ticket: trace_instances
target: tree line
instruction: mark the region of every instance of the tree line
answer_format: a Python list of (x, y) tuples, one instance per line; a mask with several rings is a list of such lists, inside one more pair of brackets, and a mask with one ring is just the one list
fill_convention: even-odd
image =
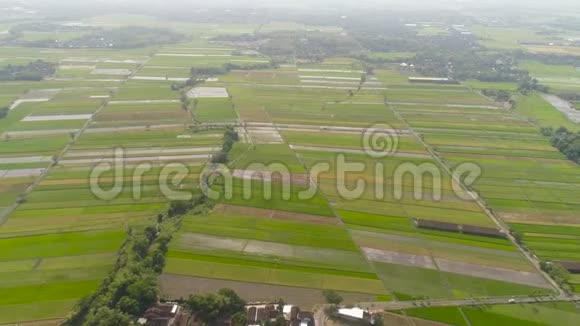
[(1, 107), (0, 110), (0, 119), (3, 119), (7, 117), (9, 112), (9, 107), (7, 106), (3, 107)]
[(186, 214), (206, 214), (215, 204), (204, 195), (198, 195), (187, 201), (175, 201), (171, 202), (165, 214), (159, 214), (155, 220), (143, 228), (129, 228), (126, 240), (119, 251), (116, 265), (95, 293), (80, 300), (72, 315), (65, 321), (64, 325), (71, 326), (126, 326), (131, 325), (135, 319), (141, 317), (149, 307), (158, 302), (157, 278), (165, 266), (165, 255), (173, 235), (178, 230), (180, 222), (180, 217)]
[(579, 164), (580, 164), (580, 132), (576, 132), (570, 131), (567, 128), (563, 127), (557, 129), (551, 128), (542, 128), (542, 134), (545, 136), (550, 137), (550, 141), (553, 146), (557, 148), (569, 159)]
[(4, 67), (0, 68), (0, 81), (12, 81), (16, 80), (35, 81), (39, 81), (44, 79), (45, 77), (53, 75), (56, 71), (57, 64), (41, 60), (37, 60), (25, 65), (8, 65)]
[(235, 143), (239, 140), (239, 136), (232, 126), (227, 126), (224, 135), (224, 142), (221, 150), (217, 153), (212, 156), (212, 163), (226, 164), (229, 160), (228, 156)]
[(239, 46), (253, 49), (268, 56), (276, 58), (283, 61), (287, 59), (296, 58), (304, 59), (315, 62), (322, 61), (324, 58), (336, 56), (353, 56), (359, 54), (362, 50), (361, 46), (352, 38), (338, 33), (315, 31), (277, 31), (267, 33), (257, 32), (252, 34), (232, 35), (226, 35), (215, 37), (213, 41), (225, 44)]
[(18, 45), (29, 47), (58, 48), (112, 48), (123, 49), (140, 48), (158, 45), (176, 43), (185, 39), (185, 35), (163, 28), (156, 28), (137, 26), (125, 26), (109, 29), (94, 29), (84, 35), (68, 40), (64, 40), (44, 39), (32, 41), (17, 41)]

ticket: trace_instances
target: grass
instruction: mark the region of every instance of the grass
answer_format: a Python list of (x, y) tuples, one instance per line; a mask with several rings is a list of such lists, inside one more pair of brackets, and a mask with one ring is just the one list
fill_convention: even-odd
[(560, 112), (553, 107), (538, 94), (534, 94), (529, 96), (520, 96), (515, 100), (517, 101), (516, 112), (544, 127), (552, 127), (557, 129), (562, 126), (567, 128), (570, 130), (580, 130), (580, 127), (569, 120)]
[(170, 251), (166, 257), (172, 258), (203, 261), (224, 263), (233, 265), (252, 266), (270, 269), (281, 269), (306, 272), (310, 273), (329, 274), (361, 278), (374, 279), (378, 279), (374, 273), (370, 272), (365, 272), (359, 268), (354, 270), (347, 266), (343, 266), (321, 262), (314, 263), (305, 261), (298, 258), (293, 259), (277, 257), (274, 259), (273, 257), (254, 255), (247, 255), (236, 253), (216, 251), (206, 252), (201, 251), (197, 252), (175, 248), (176, 251)]
[(232, 122), (237, 120), (237, 116), (234, 105), (229, 99), (198, 99), (194, 109), (194, 115), (196, 120), (203, 122)]
[(49, 301), (40, 301), (28, 303), (12, 305), (0, 305), (0, 323), (13, 323), (25, 321), (29, 321), (53, 319), (63, 318), (74, 308), (78, 300), (74, 297), (73, 299)]
[(354, 225), (378, 228), (381, 229), (385, 229), (408, 230), (412, 232), (413, 228), (408, 219), (399, 217), (390, 217), (377, 215), (367, 214), (359, 212), (345, 211), (339, 211), (338, 213), (344, 223), (348, 225)]
[(381, 263), (374, 263), (375, 267), (385, 282), (386, 287), (395, 292), (407, 294), (405, 295), (418, 298), (444, 298), (453, 297), (460, 298), (494, 296), (524, 295), (528, 295), (541, 292), (544, 293), (549, 293), (549, 291), (528, 286), (492, 280), (451, 273), (444, 272), (428, 269)]
[[(363, 150), (364, 140), (362, 134), (346, 134), (327, 132), (283, 131), (282, 134), (289, 143), (293, 145), (320, 147), (355, 149)], [(427, 153), (424, 148), (413, 136), (405, 136), (389, 135), (395, 139), (396, 137), (396, 142), (397, 150), (401, 152)]]
[(125, 84), (127, 85), (120, 89), (113, 99), (113, 100), (118, 101), (143, 100), (179, 100), (180, 95), (177, 91), (172, 91), (169, 84), (165, 83), (144, 82), (136, 81), (130, 81)]
[(387, 98), (389, 102), (427, 103), (444, 104), (471, 105), (492, 105), (492, 103), (483, 97), (473, 92), (466, 90), (457, 90), (453, 89), (445, 90), (424, 90), (414, 88), (408, 89), (387, 90)]
[(466, 326), (468, 325), (457, 307), (424, 307), (420, 308), (416, 308), (408, 309), (404, 310), (406, 315), (418, 318), (435, 321), (446, 324), (458, 326)]
[(122, 242), (124, 236), (124, 232), (120, 231), (101, 233), (95, 232), (60, 234), (52, 234), (30, 237), (0, 239), (0, 247), (3, 248), (0, 252), (0, 260), (8, 260), (32, 258), (87, 254), (116, 251)]
[(192, 217), (183, 222), (183, 230), (228, 238), (229, 237), (234, 238), (256, 240), (298, 245), (319, 248), (325, 248), (341, 250), (356, 251), (357, 247), (352, 241), (346, 231), (338, 226), (316, 225), (291, 221), (272, 220), (245, 216), (227, 216), (212, 215), (205, 217)]
[(45, 284), (40, 286), (36, 285), (32, 285), (19, 287), (5, 288), (0, 288), (0, 294), (2, 294), (0, 301), (0, 307), (8, 305), (12, 305), (25, 304), (33, 302), (58, 301), (78, 298), (88, 294), (95, 290), (100, 283), (100, 279), (96, 280), (59, 283)]
[(269, 111), (272, 116), (274, 121), (280, 123), (294, 124), (343, 126), (366, 127), (381, 123), (389, 125), (394, 128), (402, 128), (401, 122), (396, 119), (391, 111), (381, 104), (350, 104), (351, 101), (356, 103), (359, 99), (351, 99), (346, 97), (343, 104), (326, 103), (314, 104), (308, 104), (304, 106), (285, 105), (277, 106), (270, 106)]
[[(573, 304), (566, 302), (555, 302), (553, 303), (542, 303), (511, 305), (506, 304), (483, 307), (466, 307), (462, 308), (452, 307), (425, 307), (408, 309), (404, 310), (407, 315), (423, 319), (435, 321), (451, 325), (468, 325), (463, 316), (469, 321), (469, 325), (483, 326), (492, 324), (497, 325), (519, 325), (523, 326), (554, 325), (558, 325), (573, 324), (577, 322), (577, 309)], [(460, 312), (462, 309), (463, 315)]]
[(68, 135), (63, 136), (60, 135), (56, 136), (47, 136), (40, 138), (11, 138), (7, 140), (1, 141), (2, 145), (0, 148), (0, 155), (22, 154), (32, 152), (38, 155), (52, 155), (56, 153), (69, 143), (71, 139)]
[(505, 90), (512, 91), (516, 91), (518, 87), (517, 83), (503, 82), (485, 82), (477, 80), (469, 80), (464, 82), (465, 85), (472, 88), (477, 90), (490, 89)]
[(221, 279), (280, 285), (313, 288), (331, 289), (340, 291), (375, 294), (385, 294), (381, 281), (362, 278), (357, 278), (333, 275), (289, 270), (271, 269), (266, 269), (259, 267), (226, 264), (222, 263), (211, 263), (204, 261), (186, 260), (169, 258), (164, 273)]
[(507, 49), (517, 49), (523, 47), (518, 42), (543, 42), (550, 43), (550, 37), (542, 35), (531, 29), (521, 28), (494, 27), (479, 25), (475, 25), (470, 27), (470, 29), (473, 33), (482, 38), (480, 42), (482, 45), (494, 48)]
[(525, 61), (520, 64), (520, 68), (529, 71), (532, 76), (541, 78), (546, 77), (548, 78), (553, 77), (580, 78), (580, 72), (576, 70), (575, 66), (569, 65), (549, 65), (536, 61)]
[(304, 168), (297, 158), (294, 152), (285, 144), (263, 144), (251, 145), (238, 142), (234, 146), (230, 154), (233, 166), (237, 169), (247, 169), (255, 163), (265, 166), (261, 170), (268, 169), (269, 164), (283, 163), (290, 173), (304, 173)]

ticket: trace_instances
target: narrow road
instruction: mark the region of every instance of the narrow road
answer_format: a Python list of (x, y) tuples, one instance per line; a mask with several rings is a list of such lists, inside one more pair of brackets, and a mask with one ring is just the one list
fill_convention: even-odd
[(560, 302), (564, 301), (573, 302), (580, 302), (580, 296), (569, 297), (554, 296), (548, 297), (544, 296), (542, 297), (524, 297), (504, 298), (469, 299), (447, 300), (429, 300), (407, 301), (377, 302), (370, 302), (357, 304), (358, 307), (374, 312), (378, 312), (386, 310), (393, 310), (406, 309), (420, 307), (434, 307), (457, 306), (455, 307), (468, 306), (495, 305), (510, 304), (510, 299), (513, 300), (513, 304), (537, 303), (548, 302)]

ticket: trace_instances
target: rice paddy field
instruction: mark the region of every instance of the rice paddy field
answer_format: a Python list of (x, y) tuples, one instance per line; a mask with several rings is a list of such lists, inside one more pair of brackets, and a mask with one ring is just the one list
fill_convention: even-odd
[[(417, 322), (429, 320), (444, 325), (489, 325), (489, 323), (493, 323), (501, 325), (553, 325), (574, 324), (577, 317), (576, 307), (572, 304), (565, 302), (556, 302), (552, 303), (527, 304), (517, 305), (497, 305), (483, 308), (479, 307), (438, 307), (416, 308), (409, 309), (395, 313), (404, 322), (400, 325), (412, 325), (413, 321)], [(392, 318), (391, 315), (386, 318)]]
[[(517, 128), (535, 136), (538, 132), (525, 123), (504, 121), (504, 113), (485, 98), (463, 86), (414, 87), (394, 71), (380, 71), (350, 97), (347, 90), (357, 90), (356, 61), (336, 58), (315, 66), (283, 67), (276, 71), (231, 73), (210, 85), (227, 88), (244, 127), (242, 141), (234, 149), (234, 169), (253, 172), (255, 163), (268, 170), (272, 163), (284, 162), (293, 177), (289, 199), (284, 202), (276, 192), (282, 185), (272, 184), (274, 194), (268, 200), (261, 197), (261, 187), (250, 187), (257, 196), (242, 200), (240, 184), (247, 180), (234, 179), (234, 195), (209, 216), (186, 218), (180, 235), (172, 246), (161, 287), (179, 296), (193, 288), (177, 289), (169, 283), (174, 279), (185, 280), (180, 276), (191, 276), (192, 284), (199, 278), (223, 279), (242, 290), (251, 283), (307, 289), (334, 289), (348, 296), (366, 294), (379, 300), (425, 298), (455, 298), (541, 294), (551, 293), (550, 287), (534, 268), (508, 240), (417, 228), (414, 221), (422, 220), (492, 228), (496, 225), (476, 203), (456, 199), (449, 175), (442, 175), (442, 200), (433, 200), (432, 181), (427, 180), (420, 190), (427, 196), (417, 199), (413, 197), (414, 184), (411, 178), (395, 179), (392, 174), (403, 163), (439, 165), (430, 152), (409, 129), (409, 122), (417, 122), (417, 130), (428, 130), (438, 127), (453, 129), (473, 127), (475, 119), (497, 124), (494, 129), (500, 132)], [(398, 151), (385, 159), (370, 158), (362, 149), (362, 138), (365, 128), (377, 123), (388, 124), (397, 135)], [(299, 181), (309, 172), (320, 187), (310, 200), (295, 200), (296, 194), (305, 189)], [(357, 180), (366, 180), (367, 189), (355, 199), (345, 198), (336, 188), (341, 181), (348, 187), (356, 186)], [(339, 175), (336, 159), (342, 153), (346, 161), (363, 163), (366, 168), (347, 175)], [(447, 110), (445, 117), (456, 117), (447, 123), (442, 117), (430, 124), (428, 119), (441, 114), (437, 110)], [(374, 179), (375, 167), (381, 163), (386, 178)], [(321, 162), (329, 164), (328, 168), (313, 177), (312, 172)], [(403, 199), (393, 197), (394, 186), (400, 187), (405, 195)], [(377, 187), (384, 189), (385, 195), (377, 199), (374, 191)], [(465, 117), (456, 113), (471, 113)], [(405, 110), (402, 115), (395, 107)], [(543, 141), (542, 148), (550, 149)], [(329, 279), (342, 281), (331, 283)]]
[[(170, 91), (168, 82), (145, 82), (128, 80), (135, 70), (149, 58), (145, 54), (127, 53), (82, 53), (73, 50), (47, 55), (39, 52), (39, 57), (61, 63), (55, 79), (34, 83), (4, 83), (1, 89), (2, 103), (12, 107), (7, 118), (0, 121), (1, 140), (0, 159), (2, 225), (0, 229), (0, 268), (3, 280), (0, 289), (5, 298), (0, 304), (0, 324), (32, 320), (58, 319), (66, 316), (80, 298), (94, 292), (116, 263), (116, 254), (124, 241), (128, 228), (143, 224), (166, 209), (168, 199), (161, 193), (157, 176), (166, 164), (177, 161), (188, 167), (188, 178), (180, 185), (189, 189), (197, 188), (197, 176), (202, 165), (212, 153), (221, 147), (221, 131), (192, 133), (186, 126), (193, 118), (179, 106), (179, 93)], [(103, 189), (110, 189), (119, 174), (125, 185), (116, 197), (106, 200), (97, 197), (90, 189), (90, 175), (95, 165), (101, 162), (117, 163), (120, 174), (104, 173), (98, 180)], [(200, 102), (202, 111), (223, 107), (232, 110), (229, 103)], [(106, 73), (116, 69), (129, 71), (107, 77), (90, 73), (95, 70)], [(136, 192), (129, 183), (138, 172), (141, 177), (141, 183)], [(3, 55), (21, 55), (18, 51), (1, 49)], [(89, 73), (72, 75), (77, 66)], [(215, 118), (208, 112), (201, 118), (211, 122)], [(123, 149), (122, 156), (116, 156), (115, 149)], [(145, 162), (150, 168), (140, 170)], [(224, 115), (224, 119), (233, 119), (231, 115)], [(95, 66), (87, 70), (84, 65)]]
[[(320, 296), (323, 289), (337, 290), (347, 302), (547, 295), (555, 293), (549, 282), (507, 238), (466, 231), (480, 228), (498, 233), (499, 226), (477, 202), (465, 199), (466, 189), (458, 188), (445, 168), (453, 169), (463, 163), (476, 163), (483, 171), (472, 187), (502, 220), (524, 235), (524, 243), (543, 260), (578, 261), (580, 177), (577, 166), (558, 153), (527, 119), (528, 103), (524, 102), (521, 111), (509, 112), (478, 93), (473, 85), (415, 85), (396, 70), (382, 69), (363, 79), (363, 63), (351, 58), (330, 58), (316, 64), (298, 62), (274, 68), (233, 70), (203, 83), (194, 97), (192, 110), (183, 110), (180, 92), (171, 90), (171, 83), (187, 80), (191, 67), (220, 67), (228, 63), (245, 66), (271, 61), (262, 55), (240, 55), (238, 50), (200, 40), (152, 49), (114, 51), (56, 50), (0, 48), (0, 57), (16, 62), (26, 56), (60, 63), (55, 77), (41, 82), (2, 82), (0, 104), (12, 107), (6, 119), (0, 120), (0, 294), (0, 324), (64, 318), (79, 299), (95, 291), (114, 264), (128, 229), (146, 223), (167, 209), (168, 201), (157, 178), (168, 164), (179, 163), (188, 168), (186, 175), (172, 190), (196, 191), (204, 164), (222, 147), (223, 130), (198, 130), (189, 126), (233, 124), (241, 137), (231, 150), (232, 196), (221, 200), (209, 215), (185, 215), (179, 232), (173, 237), (159, 283), (162, 298), (178, 298), (224, 284), (257, 300), (272, 300), (287, 292), (298, 303)], [(528, 310), (499, 306), (484, 312), (470, 308), (444, 315), (461, 321), (440, 319), (438, 310), (407, 311), (408, 315), (455, 325), (481, 325), (487, 316), (504, 320), (519, 320)], [(396, 148), (388, 156), (377, 158), (365, 151), (365, 134), (372, 125), (379, 125), (391, 136)], [(99, 197), (91, 189), (91, 176), (100, 163), (110, 163), (116, 170), (101, 173), (98, 185), (105, 190), (113, 189), (120, 179), (124, 185), (112, 198)], [(565, 323), (570, 306), (538, 306), (546, 317), (564, 311), (559, 318)], [(240, 26), (202, 26), (194, 27), (210, 35), (240, 30)], [(267, 30), (312, 28), (300, 24), (274, 23), (260, 27)], [(277, 172), (282, 166), (290, 176), (288, 186), (277, 177), (264, 178), (259, 175)], [(415, 166), (431, 169), (430, 175), (414, 177)], [(93, 23), (107, 24), (119, 17), (94, 17)], [(532, 109), (551, 119), (550, 107)], [(138, 17), (124, 17), (140, 24), (157, 24)], [(376, 57), (408, 57), (405, 53), (393, 54), (377, 53)], [(419, 227), (425, 223), (448, 226), (444, 229)], [(355, 196), (348, 195), (363, 182), (366, 187)], [(344, 162), (359, 164), (354, 169), (344, 172)], [(241, 26), (250, 31), (256, 26)]]
[(575, 126), (546, 102), (540, 106), (542, 100), (537, 94), (520, 99), (515, 113), (495, 108), (449, 108), (441, 105), (417, 106), (391, 105), (415, 130), (422, 134), (426, 142), (452, 167), (467, 161), (477, 162), (482, 170), (481, 178), (472, 186), (495, 213), (514, 230), (522, 233), (527, 246), (544, 261), (578, 261), (575, 234), (578, 217), (578, 197), (577, 188), (579, 177), (577, 166), (548, 144), (543, 136), (539, 135), (537, 128), (527, 121), (533, 117), (542, 126)]

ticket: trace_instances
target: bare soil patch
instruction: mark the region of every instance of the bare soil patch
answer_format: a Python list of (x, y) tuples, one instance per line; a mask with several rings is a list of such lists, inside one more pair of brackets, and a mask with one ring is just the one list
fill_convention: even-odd
[(500, 213), (499, 214), (501, 218), (509, 222), (516, 222), (534, 224), (548, 225), (552, 224), (565, 225), (580, 225), (580, 221), (577, 216), (573, 215), (561, 215), (557, 216), (551, 215), (550, 216), (533, 214), (517, 213)]
[[(298, 305), (303, 309), (307, 310), (316, 305), (324, 303), (325, 301), (321, 290), (263, 284), (210, 279), (169, 274), (162, 274), (159, 278), (159, 285), (162, 297), (169, 299), (187, 298), (190, 294), (214, 292), (222, 288), (230, 288), (234, 290), (248, 302), (272, 302), (282, 298), (287, 302), (293, 304)], [(372, 295), (344, 292), (339, 292), (343, 297), (346, 304), (353, 304), (359, 302), (373, 301), (376, 298)]]
[(430, 257), (426, 256), (408, 254), (397, 252), (391, 251), (381, 250), (370, 248), (362, 248), (367, 257), (371, 260), (381, 262), (408, 266), (415, 267), (431, 269), (436, 269)]
[(540, 274), (536, 273), (512, 270), (502, 268), (480, 265), (448, 260), (446, 259), (435, 258), (435, 259), (440, 270), (442, 271), (484, 278), (513, 283), (527, 285), (544, 288), (552, 288), (548, 283)]

